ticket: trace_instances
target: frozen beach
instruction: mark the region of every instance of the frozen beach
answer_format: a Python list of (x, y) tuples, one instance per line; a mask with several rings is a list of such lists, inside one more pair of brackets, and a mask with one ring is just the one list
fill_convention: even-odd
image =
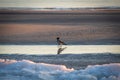
[(75, 80), (73, 79), (80, 80), (120, 80), (120, 54), (103, 53), (101, 54), (70, 54), (52, 55), (32, 55), (14, 54), (0, 54), (0, 80), (38, 80)]
[(63, 65), (67, 66), (69, 68), (79, 69), (87, 67), (89, 65), (105, 64), (114, 63), (120, 63), (120, 54), (104, 53), (99, 54), (95, 53), (93, 54), (68, 54), (52, 55), (32, 55), (16, 54), (0, 54), (0, 59), (4, 59), (8, 60), (6, 59), (10, 60), (8, 59), (13, 60), (30, 60), (35, 62), (46, 63), (50, 64)]
[(75, 80), (73, 79), (80, 80), (120, 80), (120, 53), (120, 46), (118, 45), (67, 45), (67, 49), (63, 51), (60, 55), (56, 55), (57, 51), (57, 46), (55, 45), (0, 45), (0, 80)]

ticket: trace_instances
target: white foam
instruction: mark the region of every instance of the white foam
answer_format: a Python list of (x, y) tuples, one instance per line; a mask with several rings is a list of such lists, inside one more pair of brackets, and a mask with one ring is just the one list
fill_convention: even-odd
[(62, 65), (58, 65), (42, 63), (37, 63), (27, 60), (18, 61), (14, 60), (8, 60), (0, 59), (0, 80), (120, 80), (120, 63), (115, 63), (100, 65), (89, 66), (85, 69), (77, 70), (66, 68), (66, 66)]

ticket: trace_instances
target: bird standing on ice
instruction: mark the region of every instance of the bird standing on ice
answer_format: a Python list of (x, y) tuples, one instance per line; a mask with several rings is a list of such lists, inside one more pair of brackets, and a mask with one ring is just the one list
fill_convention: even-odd
[(57, 54), (60, 54), (63, 50), (67, 48), (67, 47), (62, 48), (62, 45), (68, 45), (62, 41), (61, 41), (59, 37), (55, 38), (57, 39), (58, 49)]

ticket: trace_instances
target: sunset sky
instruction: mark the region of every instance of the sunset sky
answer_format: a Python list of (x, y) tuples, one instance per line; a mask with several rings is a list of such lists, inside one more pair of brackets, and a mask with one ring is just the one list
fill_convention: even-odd
[(73, 7), (71, 8), (82, 7), (120, 7), (120, 0), (0, 0), (0, 7), (26, 7), (41, 8), (47, 8), (45, 7), (49, 8), (50, 7), (59, 8), (63, 7), (61, 8), (69, 8)]

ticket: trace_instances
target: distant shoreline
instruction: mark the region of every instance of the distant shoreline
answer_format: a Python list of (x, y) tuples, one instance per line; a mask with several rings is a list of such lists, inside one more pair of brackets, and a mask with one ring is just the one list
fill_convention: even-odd
[(27, 13), (25, 14), (30, 13), (70, 13), (68, 14), (73, 13), (80, 13), (78, 14), (82, 13), (80, 14), (85, 13), (90, 13), (88, 14), (93, 13), (103, 13), (101, 14), (106, 13), (120, 13), (120, 8), (58, 8), (60, 9), (54, 8), (0, 8), (0, 13), (22, 13), (20, 14), (25, 13), (23, 14)]

